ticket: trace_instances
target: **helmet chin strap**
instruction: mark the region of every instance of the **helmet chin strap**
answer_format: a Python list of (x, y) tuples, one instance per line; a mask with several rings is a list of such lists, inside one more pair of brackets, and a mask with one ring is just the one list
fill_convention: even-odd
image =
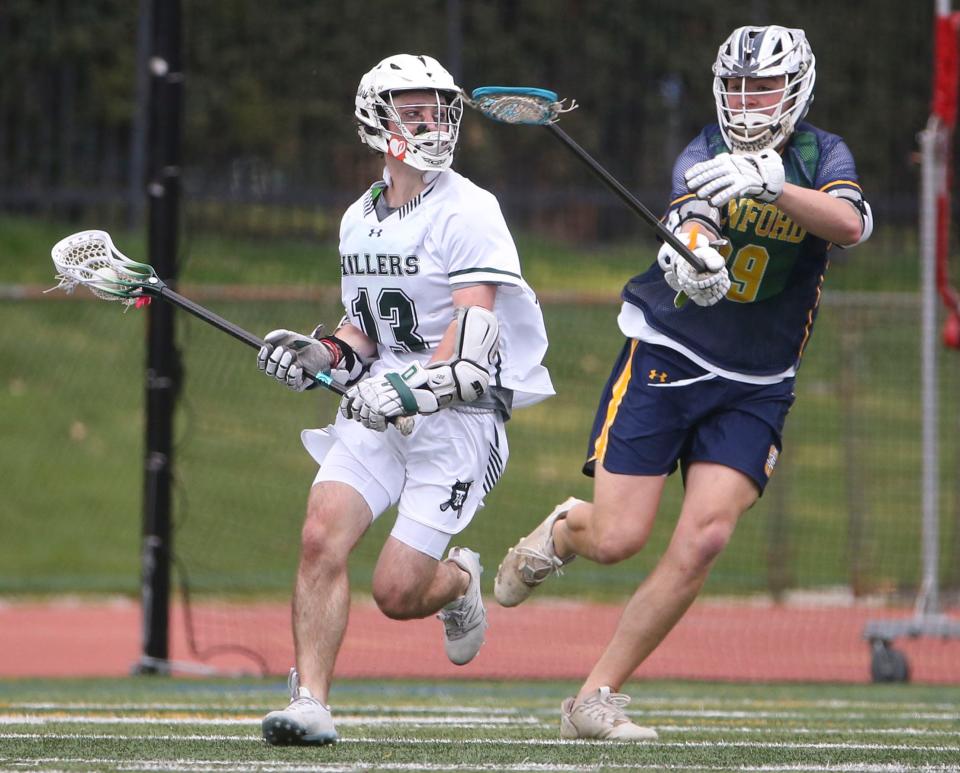
[[(421, 173), (421, 181), (426, 185), (432, 183), (442, 172), (432, 170)], [(393, 183), (393, 174), (386, 165), (383, 170), (382, 177), (383, 181), (390, 187)], [(409, 173), (418, 173), (421, 171), (400, 162), (397, 167), (405, 173), (409, 170)]]

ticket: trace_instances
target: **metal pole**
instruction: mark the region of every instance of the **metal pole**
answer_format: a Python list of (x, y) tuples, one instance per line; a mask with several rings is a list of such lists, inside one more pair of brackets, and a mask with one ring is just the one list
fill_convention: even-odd
[(130, 138), (128, 188), (127, 225), (132, 229), (141, 223), (143, 208), (143, 197), (149, 106), (150, 80), (148, 63), (150, 58), (152, 45), (150, 0), (139, 0), (136, 61), (136, 98)]
[[(916, 602), (916, 615), (936, 615), (939, 611), (939, 579), (938, 572), (940, 531), (939, 514), (939, 405), (937, 351), (938, 342), (937, 313), (939, 302), (936, 276), (939, 222), (939, 198), (947, 189), (947, 160), (950, 156), (948, 126), (935, 110), (920, 138), (923, 162), (921, 184), (921, 321), (922, 383), (921, 396), (923, 408), (922, 442), (923, 464), (922, 532), (923, 570), (921, 591)], [(951, 14), (951, 0), (934, 0), (937, 21)]]
[(921, 482), (923, 572), (921, 589), (916, 602), (917, 615), (936, 614), (939, 607), (938, 592), (939, 488), (937, 356), (937, 327), (936, 322), (938, 303), (936, 284), (936, 263), (937, 193), (940, 189), (939, 178), (944, 172), (941, 166), (942, 143), (939, 118), (932, 116), (919, 136), (922, 157), (920, 218), (921, 304), (921, 340), (922, 469)]
[[(868, 621), (863, 634), (870, 641), (872, 652), (871, 672), (875, 681), (905, 681), (910, 678), (906, 656), (890, 647), (890, 642), (900, 635), (960, 638), (960, 623), (939, 611), (939, 463), (938, 430), (939, 420), (936, 323), (938, 304), (936, 281), (938, 215), (938, 199), (946, 191), (949, 127), (947, 121), (937, 114), (936, 104), (926, 127), (919, 135), (922, 158), (920, 201), (921, 323), (920, 343), (921, 347), (922, 459), (921, 485), (922, 531), (922, 580), (912, 619)], [(950, 13), (950, 0), (935, 0), (938, 30), (942, 17)]]
[(462, 84), (463, 73), (462, 68), (462, 52), (463, 48), (462, 25), (462, 8), (460, 0), (446, 0), (446, 21), (447, 49), (445, 65), (457, 84)]
[[(172, 552), (171, 505), (173, 458), (173, 424), (175, 404), (180, 382), (180, 365), (175, 345), (174, 306), (156, 302), (150, 306), (148, 314), (146, 381), (146, 428), (142, 562), (143, 653), (135, 670), (141, 673), (168, 673), (169, 641), (170, 569)], [(149, 205), (148, 242), (149, 261), (166, 284), (175, 285), (179, 202), (182, 93), (180, 0), (152, 0), (151, 55), (148, 63), (150, 80), (148, 185)]]

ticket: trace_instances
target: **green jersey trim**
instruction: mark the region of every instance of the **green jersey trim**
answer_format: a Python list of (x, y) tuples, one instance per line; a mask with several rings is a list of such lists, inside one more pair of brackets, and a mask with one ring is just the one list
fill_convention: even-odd
[(449, 272), (448, 276), (450, 277), (461, 276), (473, 273), (487, 273), (504, 275), (513, 277), (517, 279), (523, 278), (519, 274), (501, 269), (498, 269), (486, 267), (476, 267), (478, 268), (465, 269)]

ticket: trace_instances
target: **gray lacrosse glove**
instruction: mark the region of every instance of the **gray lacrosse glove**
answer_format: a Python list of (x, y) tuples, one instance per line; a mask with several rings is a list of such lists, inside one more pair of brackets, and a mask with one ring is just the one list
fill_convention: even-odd
[(689, 190), (715, 207), (722, 207), (730, 201), (742, 197), (748, 197), (765, 202), (775, 202), (781, 195), (785, 181), (785, 174), (781, 156), (774, 150), (768, 149), (759, 153), (736, 155), (722, 153), (709, 160), (695, 164), (686, 171), (685, 178)]
[(343, 341), (333, 336), (323, 336), (323, 327), (319, 325), (311, 337), (284, 329), (273, 330), (264, 338), (264, 346), (259, 350), (257, 360), (258, 368), (292, 390), (299, 392), (318, 386), (318, 382), (309, 376), (306, 372), (332, 374), (334, 378), (342, 383), (348, 383), (361, 375), (363, 366), (351, 347)]

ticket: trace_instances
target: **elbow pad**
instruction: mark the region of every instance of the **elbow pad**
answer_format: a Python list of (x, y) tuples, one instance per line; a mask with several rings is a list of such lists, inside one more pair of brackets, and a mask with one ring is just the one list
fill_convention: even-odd
[(488, 390), (490, 379), (490, 366), (494, 363), (499, 347), (499, 325), (497, 317), (491, 311), (479, 306), (457, 308), (457, 334), (454, 353), (448, 365), (452, 372), (458, 399), (464, 402), (471, 402), (482, 396)]
[(685, 200), (678, 206), (668, 212), (665, 223), (667, 228), (675, 233), (679, 233), (685, 224), (691, 221), (698, 223), (712, 233), (721, 234), (720, 217), (720, 209), (712, 206), (706, 201), (693, 197)]
[(840, 246), (847, 248), (853, 247), (863, 243), (871, 236), (873, 230), (874, 222), (871, 208), (869, 204), (857, 190), (846, 188), (830, 191), (829, 195), (847, 202), (856, 210), (860, 217), (862, 226), (862, 231), (859, 239), (852, 243)]

